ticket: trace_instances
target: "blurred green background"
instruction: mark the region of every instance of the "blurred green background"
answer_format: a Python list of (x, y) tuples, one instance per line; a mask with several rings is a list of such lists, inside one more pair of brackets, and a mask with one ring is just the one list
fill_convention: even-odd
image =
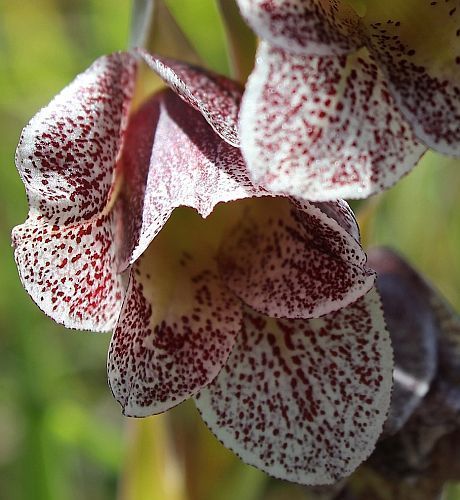
[[(12, 255), (9, 235), (12, 227), (24, 221), (28, 209), (22, 185), (14, 165), (14, 152), (21, 129), (35, 112), (99, 55), (125, 48), (128, 40), (131, 6), (129, 0), (26, 0), (20, 1), (0, 0), (0, 160), (0, 329), (2, 341), (0, 355), (0, 498), (33, 500), (124, 499), (183, 499), (181, 470), (185, 467), (190, 500), (273, 500), (306, 498), (299, 487), (267, 479), (265, 475), (242, 464), (219, 445), (204, 427), (190, 404), (175, 410), (167, 422), (161, 417), (140, 422), (124, 419), (107, 386), (105, 364), (109, 335), (67, 331), (56, 325), (39, 311), (21, 287)], [(356, 205), (366, 245), (387, 244), (398, 249), (431, 278), (456, 307), (460, 307), (460, 163), (429, 153), (413, 172), (388, 193)], [(222, 72), (228, 71), (222, 27), (212, 0), (171, 0), (169, 4), (208, 66)]]

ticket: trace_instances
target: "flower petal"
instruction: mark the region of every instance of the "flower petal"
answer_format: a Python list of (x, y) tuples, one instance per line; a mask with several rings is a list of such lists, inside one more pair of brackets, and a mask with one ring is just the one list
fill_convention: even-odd
[(134, 83), (136, 64), (132, 55), (125, 53), (119, 53), (100, 58), (86, 71), (79, 76), (32, 119), (23, 132), (17, 149), (16, 163), (26, 188), (29, 204), (29, 219), (13, 230), (13, 240), (16, 260), (23, 285), (36, 303), (56, 321), (72, 328), (106, 331), (112, 328), (121, 308), (124, 288), (123, 277), (117, 274), (117, 257), (114, 242), (118, 237), (118, 229), (114, 214), (116, 193), (119, 187), (115, 170), (122, 146)]
[(320, 55), (345, 53), (362, 45), (362, 40), (357, 29), (359, 25), (359, 18), (355, 11), (343, 0), (238, 0), (242, 14), (253, 29), (260, 37), (285, 50), (298, 53)]
[(244, 462), (255, 466), (276, 477), (305, 484), (329, 484), (352, 472), (372, 451), (382, 428), (390, 401), (392, 364), (392, 352), (377, 293), (373, 290), (365, 296), (343, 310), (315, 320), (274, 320), (260, 315), (246, 308), (244, 312), (244, 328), (226, 365), (215, 380), (196, 396), (196, 403), (206, 423), (224, 445), (239, 455)]
[(261, 42), (255, 69), (250, 78), (242, 103), (240, 122), (242, 150), (252, 177), (258, 183), (275, 192), (288, 193), (305, 199), (323, 201), (340, 198), (363, 198), (389, 187), (414, 166), (426, 148), (417, 142), (411, 128), (402, 117), (389, 93), (381, 73), (367, 53), (361, 52), (348, 56), (324, 57), (310, 57), (296, 56)]
[(14, 254), (23, 286), (40, 308), (53, 319), (69, 328), (97, 331), (108, 331), (112, 329), (118, 317), (122, 303), (125, 287), (123, 276), (117, 273), (117, 259), (113, 242), (115, 238), (116, 230), (113, 213), (76, 226), (58, 226), (44, 223), (31, 218), (24, 224), (15, 228), (13, 234)]
[(124, 257), (125, 267), (139, 257), (160, 230), (174, 208), (182, 205), (196, 208), (203, 217), (207, 217), (218, 203), (265, 194), (261, 188), (255, 188), (247, 176), (247, 171), (239, 150), (224, 141), (214, 133), (199, 112), (187, 105), (171, 91), (168, 90), (156, 95), (139, 110), (130, 123), (123, 160), (126, 182), (123, 196), (129, 216), (125, 218), (132, 227), (128, 230), (129, 240), (125, 245)]
[(402, 111), (413, 127), (416, 135), (430, 147), (442, 153), (460, 156), (460, 4), (456, 1), (435, 2), (414, 0), (406, 0), (402, 2), (366, 2), (366, 14), (362, 20), (367, 29), (369, 47), (384, 71), (390, 82), (389, 88)]
[(395, 355), (394, 386), (389, 416), (385, 424), (386, 434), (394, 434), (404, 425), (429, 391), (438, 367), (437, 359), (438, 355), (437, 348), (439, 332), (437, 320), (431, 305), (431, 298), (421, 277), (397, 253), (385, 248), (376, 248), (369, 251), (368, 265), (378, 272), (376, 284), (382, 300), (385, 317), (390, 334)]
[(241, 304), (221, 282), (213, 256), (216, 250), (215, 238), (219, 228), (213, 225), (214, 214), (206, 221), (189, 209), (177, 209), (165, 227), (143, 255), (134, 265), (126, 298), (119, 321), (111, 342), (108, 365), (109, 380), (114, 395), (122, 406), (124, 414), (130, 416), (145, 416), (162, 412), (178, 404), (197, 392), (216, 376), (229, 355), (241, 326)]
[(136, 67), (134, 57), (128, 53), (116, 53), (99, 58), (90, 68), (80, 75), (33, 118), (23, 130), (16, 154), (16, 164), (27, 191), (31, 214), (43, 216), (47, 222), (58, 225), (73, 224), (91, 219), (99, 214), (108, 204), (115, 177), (115, 167), (121, 150), (134, 83)]
[[(150, 242), (161, 230), (171, 214), (174, 206), (171, 200), (166, 197), (157, 195), (155, 183), (156, 177), (162, 179), (162, 165), (151, 165), (152, 151), (162, 145), (154, 142), (160, 116), (160, 111), (162, 99), (161, 94), (156, 94), (151, 98), (138, 110), (131, 117), (127, 131), (121, 163), (123, 171), (123, 187), (119, 195), (120, 217), (121, 227), (119, 233), (121, 237), (119, 244), (120, 250), (120, 269), (126, 269), (146, 249)], [(149, 174), (152, 178), (148, 186)]]
[(372, 287), (375, 277), (374, 272), (365, 266), (366, 257), (358, 242), (335, 221), (318, 208), (308, 203), (301, 204), (281, 199), (267, 199), (255, 200), (247, 208), (241, 221), (227, 237), (219, 256), (219, 265), (224, 281), (234, 293), (255, 310), (274, 317), (300, 318), (316, 317), (342, 308), (363, 295)]
[(184, 101), (199, 111), (217, 134), (225, 141), (231, 145), (239, 147), (238, 127), (238, 113), (243, 89), (240, 84), (218, 74), (185, 63), (151, 54), (145, 51), (140, 51), (145, 61)]

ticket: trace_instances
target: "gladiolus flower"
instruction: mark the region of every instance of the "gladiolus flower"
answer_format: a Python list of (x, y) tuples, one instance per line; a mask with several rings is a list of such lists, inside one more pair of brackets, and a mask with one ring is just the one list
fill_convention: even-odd
[(402, 176), (411, 170), (428, 147), (449, 155), (460, 156), (460, 9), (457, 2), (402, 1), (318, 0), (238, 0), (243, 15), (262, 40), (258, 50), (255, 68), (249, 79), (242, 104), (241, 125), (242, 149), (252, 180), (274, 192), (288, 193), (310, 200), (326, 200), (340, 198), (364, 198), (391, 186)]
[[(276, 476), (304, 483), (328, 483), (352, 471), (372, 450), (384, 422), (390, 398), (392, 353), (377, 293), (373, 287), (374, 274), (367, 266), (354, 216), (345, 202), (312, 203), (286, 197), (275, 197), (250, 183), (238, 146), (237, 121), (241, 88), (224, 77), (140, 51), (103, 56), (66, 88), (25, 127), (17, 151), (17, 165), (27, 190), (30, 208), (28, 220), (13, 231), (15, 256), (24, 288), (49, 316), (68, 327), (114, 332), (109, 351), (108, 372), (111, 389), (127, 416), (146, 416), (164, 411), (193, 396), (205, 421), (221, 441), (248, 462)], [(169, 85), (131, 112), (138, 55)]]

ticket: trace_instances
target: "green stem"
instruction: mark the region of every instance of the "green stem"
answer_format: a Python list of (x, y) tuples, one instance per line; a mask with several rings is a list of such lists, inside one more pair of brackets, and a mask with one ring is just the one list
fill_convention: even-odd
[(170, 437), (167, 415), (164, 414), (144, 419), (129, 419), (126, 424), (127, 432), (126, 455), (119, 493), (119, 500), (187, 500), (183, 469), (178, 462)]

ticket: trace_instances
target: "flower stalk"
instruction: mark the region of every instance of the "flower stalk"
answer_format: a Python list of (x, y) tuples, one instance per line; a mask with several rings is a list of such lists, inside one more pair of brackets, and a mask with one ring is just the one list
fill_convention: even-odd
[(183, 467), (177, 457), (171, 437), (169, 424), (167, 415), (163, 414), (147, 419), (129, 419), (126, 423), (126, 451), (119, 491), (119, 500), (187, 500), (186, 488)]

